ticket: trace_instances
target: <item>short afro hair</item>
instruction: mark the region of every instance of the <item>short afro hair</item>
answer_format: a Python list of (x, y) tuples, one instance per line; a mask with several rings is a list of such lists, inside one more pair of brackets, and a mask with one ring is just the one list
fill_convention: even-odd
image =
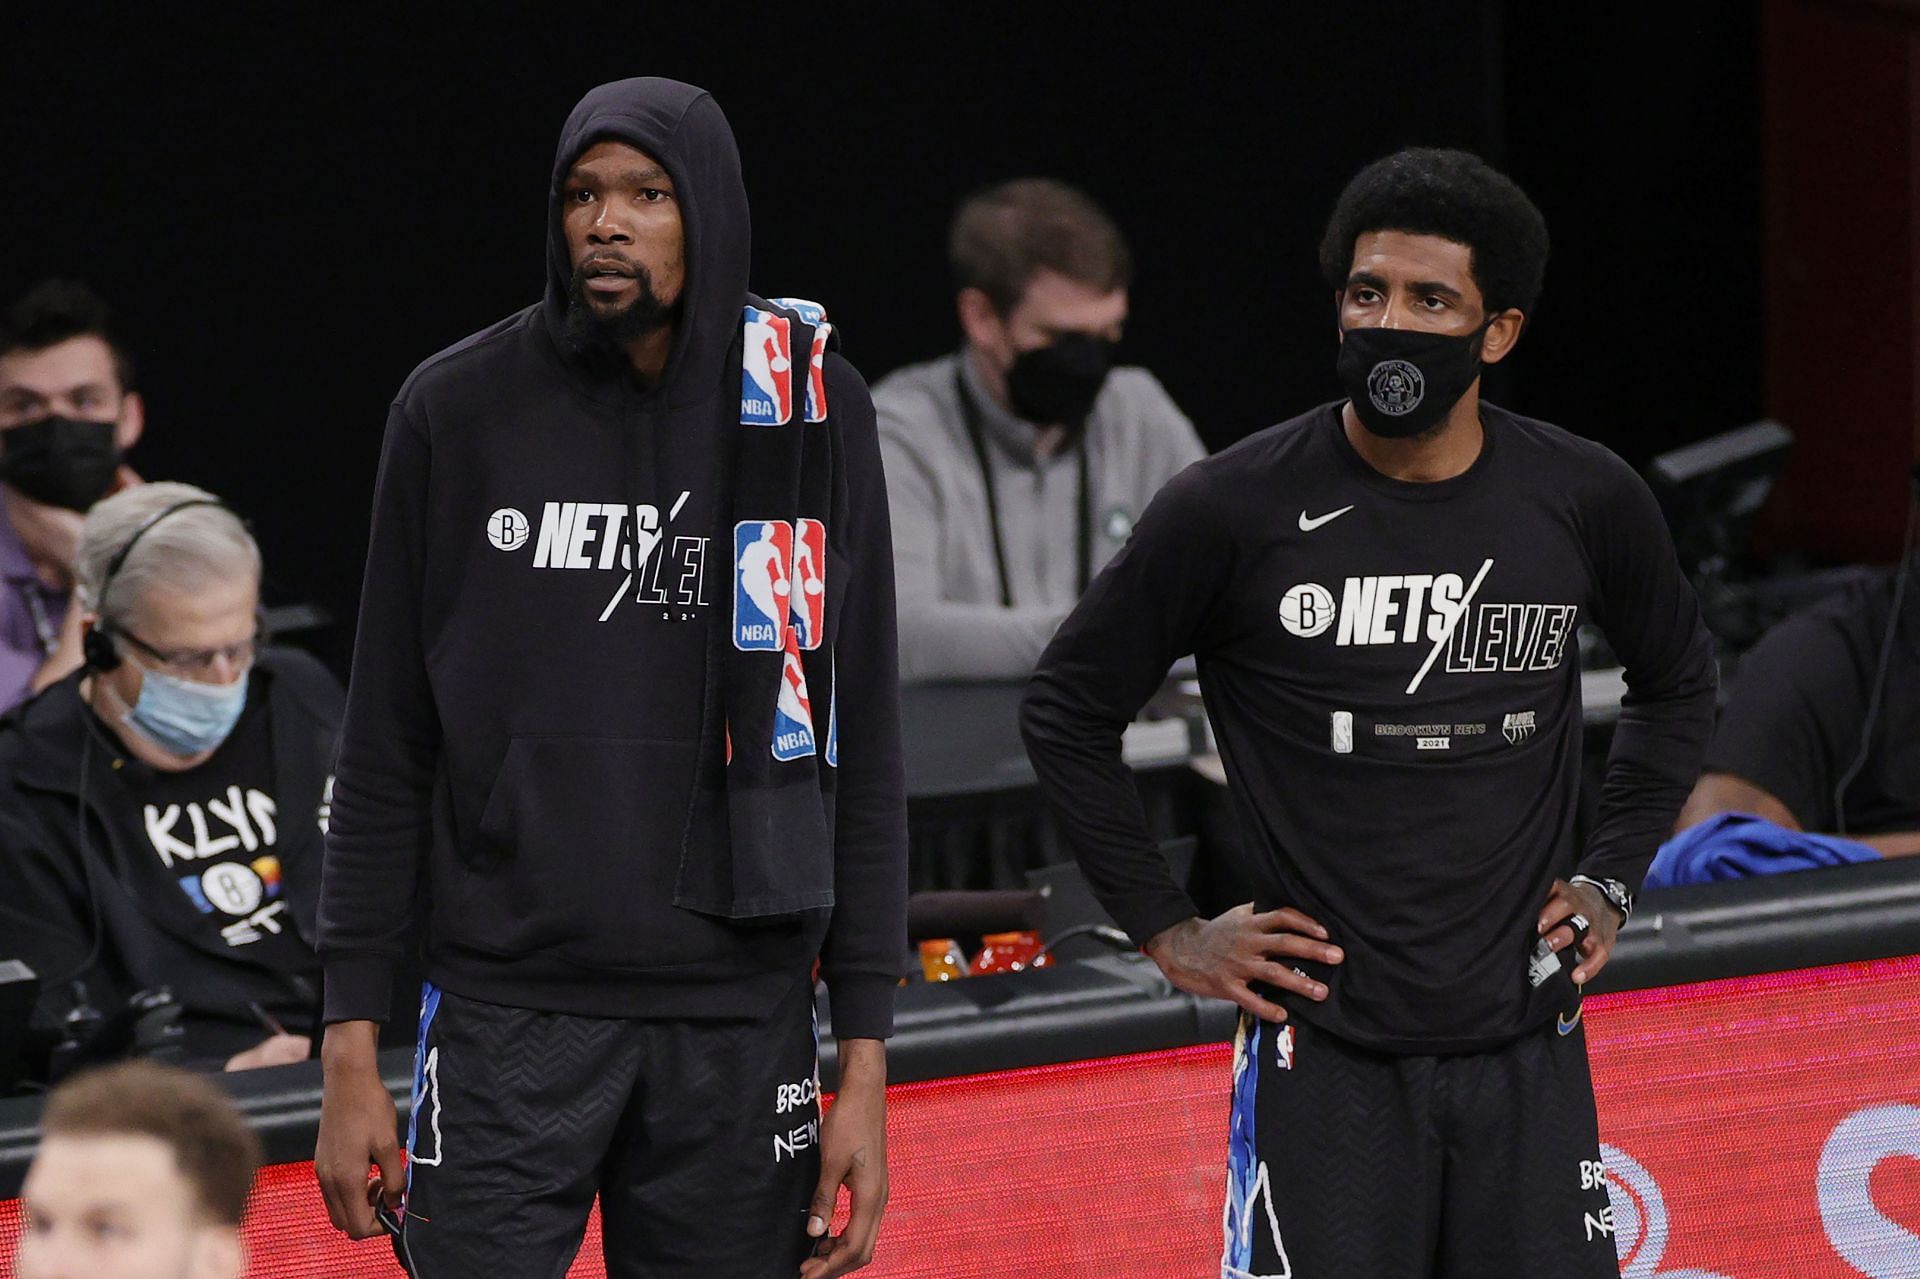
[(1547, 228), (1541, 212), (1512, 180), (1469, 152), (1450, 149), (1408, 148), (1368, 164), (1347, 185), (1337, 200), (1320, 247), (1320, 264), (1327, 283), (1337, 291), (1345, 288), (1357, 239), (1371, 232), (1390, 231), (1440, 236), (1470, 249), (1470, 269), (1489, 316), (1512, 308), (1531, 314), (1541, 289), (1549, 248)]
[(17, 351), (39, 352), (77, 337), (92, 336), (104, 342), (110, 350), (122, 393), (137, 390), (133, 363), (111, 326), (108, 306), (90, 287), (77, 281), (54, 279), (41, 283), (16, 301), (0, 323), (0, 356)]

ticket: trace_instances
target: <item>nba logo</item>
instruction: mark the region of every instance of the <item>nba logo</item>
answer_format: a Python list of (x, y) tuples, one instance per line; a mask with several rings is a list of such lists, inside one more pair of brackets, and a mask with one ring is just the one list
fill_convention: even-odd
[(824, 380), (824, 364), (832, 326), (823, 320), (814, 328), (805, 399), (804, 421), (808, 423), (819, 423), (826, 421), (827, 413)]
[(1275, 1035), (1276, 1063), (1279, 1069), (1290, 1071), (1293, 1067), (1295, 1042), (1295, 1029), (1292, 1024), (1281, 1026)]
[(790, 592), (792, 623), (798, 635), (799, 648), (809, 650), (819, 649), (823, 640), (826, 605), (824, 578), (826, 558), (826, 532), (823, 522), (804, 518), (798, 521), (794, 550), (795, 556), (792, 583), (797, 588)]
[(793, 375), (791, 345), (791, 322), (785, 317), (749, 306), (744, 309), (741, 420), (743, 425), (776, 426), (783, 425), (792, 420)]
[(793, 542), (792, 527), (783, 521), (744, 521), (736, 524), (734, 542), (734, 647), (743, 651), (780, 652), (784, 647), (790, 607)]
[(807, 299), (792, 297), (771, 298), (774, 304), (795, 312), (809, 325), (817, 326), (827, 318), (824, 306)]
[(772, 754), (776, 760), (789, 761), (814, 754), (816, 749), (809, 694), (799, 653), (790, 636), (784, 652), (783, 667), (775, 708)]
[(804, 408), (804, 421), (808, 423), (825, 422), (827, 415), (824, 381), (824, 364), (832, 326), (827, 321), (825, 309), (817, 303), (801, 298), (775, 298), (774, 303), (797, 313), (813, 330)]
[(1350, 711), (1340, 710), (1331, 713), (1331, 747), (1334, 753), (1343, 754), (1351, 754), (1354, 749), (1353, 716)]

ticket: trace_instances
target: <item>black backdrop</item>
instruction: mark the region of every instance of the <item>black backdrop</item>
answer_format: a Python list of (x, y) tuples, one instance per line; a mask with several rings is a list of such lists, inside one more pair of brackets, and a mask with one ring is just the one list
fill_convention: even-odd
[[(1758, 20), (1745, 5), (1572, 6), (1496, 0), (1450, 3), (1289, 2), (1233, 22), (1225, 6), (1100, 4), (838, 5), (815, 2), (772, 6), (653, 4), (387, 12), (361, 7), (278, 11), (270, 27), (256, 17), (159, 6), (137, 17), (101, 10), (11, 28), (0, 94), (0, 297), (54, 273), (87, 279), (108, 298), (140, 364), (151, 430), (132, 460), (145, 475), (204, 483), (252, 513), (269, 561), (270, 599), (314, 599), (351, 621), (384, 408), (409, 368), (434, 351), (532, 300), (542, 283), (543, 188), (559, 123), (587, 86), (628, 74), (670, 74), (711, 88), (738, 132), (755, 214), (755, 287), (825, 300), (869, 378), (956, 342), (941, 250), (946, 219), (960, 194), (997, 178), (1042, 172), (1080, 183), (1118, 217), (1140, 259), (1128, 356), (1158, 372), (1214, 448), (1334, 394), (1331, 302), (1313, 264), (1318, 232), (1334, 194), (1359, 165), (1404, 143), (1470, 146), (1509, 170), (1544, 208), (1556, 245), (1539, 322), (1491, 396), (1609, 443), (1632, 461), (1758, 416), (1761, 395)], [(326, 645), (344, 669), (348, 625)]]

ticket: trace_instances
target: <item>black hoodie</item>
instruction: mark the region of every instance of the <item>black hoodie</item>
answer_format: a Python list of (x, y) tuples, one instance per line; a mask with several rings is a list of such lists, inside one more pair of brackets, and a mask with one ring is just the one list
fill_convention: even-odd
[[(831, 818), (831, 843), (816, 896), (834, 904), (769, 914), (676, 906), (689, 859), (730, 847), (725, 804), (693, 803), (694, 780), (727, 774), (725, 733), (701, 732), (718, 714), (719, 654), (733, 628), (736, 590), (733, 474), (739, 443), (740, 426), (741, 330), (749, 252), (748, 210), (734, 140), (720, 109), (704, 91), (666, 79), (635, 79), (598, 87), (576, 107), (563, 130), (548, 191), (548, 278), (545, 300), (429, 359), (407, 380), (389, 414), (321, 894), (320, 934), (329, 1021), (386, 1018), (390, 971), (418, 936), (429, 980), (471, 998), (556, 1012), (629, 1017), (761, 1017), (820, 956), (839, 1037), (887, 1035), (904, 934), (905, 840), (889, 533), (873, 412), (864, 381), (835, 353), (823, 365), (830, 421), (803, 429), (830, 432), (836, 517), (825, 528), (833, 727), (818, 794)], [(642, 389), (627, 368), (579, 355), (566, 334), (571, 266), (559, 220), (560, 182), (582, 151), (611, 138), (654, 156), (672, 177), (686, 237), (687, 278), (673, 351), (661, 379)], [(755, 847), (784, 848), (777, 827)]]

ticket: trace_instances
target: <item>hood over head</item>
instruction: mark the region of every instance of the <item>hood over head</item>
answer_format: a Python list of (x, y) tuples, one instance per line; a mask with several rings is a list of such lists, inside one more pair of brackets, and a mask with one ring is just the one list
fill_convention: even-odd
[(704, 89), (669, 79), (641, 76), (600, 85), (586, 94), (569, 115), (559, 138), (548, 194), (548, 273), (545, 304), (555, 335), (562, 333), (573, 271), (561, 222), (562, 183), (575, 160), (598, 141), (615, 140), (636, 147), (658, 160), (673, 180), (685, 237), (686, 279), (674, 348), (662, 381), (673, 400), (685, 402), (724, 385), (728, 349), (738, 332), (747, 289), (751, 236), (748, 204), (734, 134), (720, 107)]

